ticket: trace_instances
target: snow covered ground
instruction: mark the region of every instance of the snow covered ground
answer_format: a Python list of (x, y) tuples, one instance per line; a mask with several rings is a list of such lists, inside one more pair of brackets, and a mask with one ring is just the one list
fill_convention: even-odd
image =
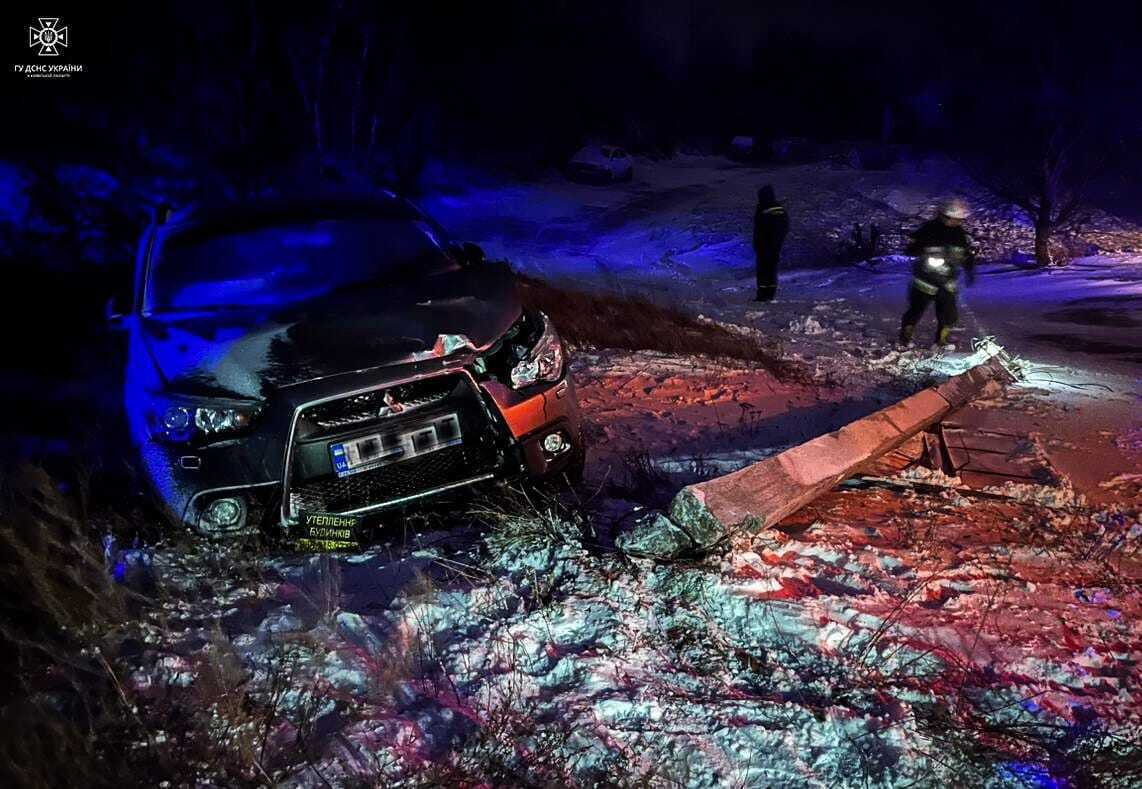
[[(532, 274), (650, 297), (781, 342), (815, 374), (809, 383), (780, 382), (764, 371), (646, 352), (581, 349), (572, 366), (595, 442), (583, 509), (571, 512), (544, 501), (489, 505), (479, 528), (448, 520), (405, 533), (359, 555), (328, 558), (198, 548), (157, 550), (153, 567), (166, 602), (145, 617), (132, 687), (154, 699), (202, 688), (206, 720), (188, 736), (225, 738), (232, 758), (198, 768), (203, 780), (270, 777), (287, 785), (511, 785), (798, 786), (914, 785), (1053, 786), (1137, 781), (1142, 675), (1142, 483), (1136, 473), (1142, 452), (1137, 413), (1142, 256), (1120, 251), (1045, 273), (991, 263), (964, 299), (964, 340), (991, 334), (1027, 361), (1028, 380), (1001, 404), (1037, 430), (1054, 463), (1086, 497), (1061, 508), (940, 491), (834, 490), (772, 531), (739, 537), (725, 553), (697, 562), (665, 565), (627, 559), (605, 547), (639, 503), (631, 473), (676, 484), (739, 466), (848, 422), (969, 363), (969, 352), (936, 356), (891, 346), (908, 276), (904, 260), (890, 257), (843, 267), (822, 265), (853, 221), (876, 220), (895, 239), (944, 193), (972, 188), (946, 163), (930, 160), (881, 174), (814, 164), (763, 171), (705, 158), (683, 157), (668, 163), (639, 162), (632, 184), (598, 189), (557, 180), (511, 185), (473, 175), (462, 189), (447, 184), (422, 202), (451, 229)], [(795, 229), (777, 303), (753, 305), (748, 230), (756, 187), (769, 180), (790, 206)], [(1027, 238), (1026, 229), (993, 207), (981, 219), (992, 249)], [(1106, 225), (1125, 247), (1134, 231)]]
[[(962, 304), (963, 338), (993, 335), (1013, 352), (1038, 362), (1087, 371), (1099, 377), (1110, 371), (1136, 380), (1142, 360), (1138, 338), (1142, 325), (1142, 229), (1103, 216), (1082, 236), (1086, 244), (1100, 243), (1105, 253), (1076, 260), (1064, 268), (1044, 272), (1020, 264), (1033, 241), (1028, 225), (1017, 213), (987, 198), (952, 163), (933, 157), (880, 172), (836, 168), (826, 163), (763, 169), (745, 167), (712, 157), (681, 157), (663, 162), (639, 161), (632, 184), (590, 188), (555, 177), (525, 185), (467, 180), (462, 188), (443, 182), (421, 204), (458, 236), (481, 242), (492, 256), (506, 258), (522, 271), (578, 285), (636, 293), (799, 342), (812, 338), (833, 355), (864, 355), (894, 338), (910, 275), (908, 259), (893, 255), (908, 232), (931, 214), (942, 198), (952, 193), (965, 194), (978, 213), (968, 224), (985, 261), (976, 287), (964, 290)], [(791, 213), (791, 224), (777, 304), (752, 305), (753, 273), (749, 241), (756, 188), (771, 182)], [(870, 262), (837, 265), (837, 254), (855, 221), (867, 228), (875, 220), (884, 234), (886, 255)], [(919, 333), (934, 332), (934, 318), (930, 312)]]
[[(965, 499), (954, 491), (935, 497), (849, 490), (829, 495), (776, 531), (739, 539), (725, 556), (689, 565), (654, 565), (592, 550), (579, 525), (547, 515), (497, 519), (483, 542), (462, 531), (421, 533), (412, 543), (336, 559), (160, 553), (155, 566), (175, 601), (149, 618), (135, 687), (157, 698), (210, 678), (217, 663), (240, 665), (232, 692), (244, 694), (247, 706), (271, 710), (272, 727), (217, 700), (209, 711), (214, 726), (261, 745), (263, 767), (289, 786), (443, 783), (708, 786), (950, 785), (970, 780), (988, 786), (1044, 785), (1127, 748), (1139, 728), (1141, 527), (1121, 511), (1079, 512)], [(203, 765), (201, 776), (217, 775), (226, 765)]]
[[(644, 354), (580, 359), (587, 413), (598, 425), (595, 474), (613, 467), (613, 458), (641, 445), (670, 468), (695, 457), (722, 461), (737, 456), (742, 463), (831, 429), (882, 406), (933, 378), (962, 371), (970, 358), (972, 339), (991, 336), (1024, 362), (1024, 386), (1088, 415), (1084, 421), (1118, 433), (1135, 425), (1142, 367), (1142, 228), (1098, 214), (1074, 245), (1100, 245), (1105, 254), (1083, 257), (1052, 271), (1023, 265), (1034, 238), (1024, 216), (980, 191), (955, 164), (937, 156), (904, 160), (889, 171), (866, 171), (823, 163), (765, 168), (746, 167), (715, 157), (680, 156), (668, 161), (639, 160), (631, 184), (596, 187), (572, 183), (555, 175), (529, 183), (507, 182), (472, 171), (441, 168), (430, 172), (431, 191), (421, 203), (459, 237), (475, 240), (522, 271), (576, 287), (636, 294), (781, 343), (787, 353), (805, 362), (825, 387), (786, 386), (750, 370), (726, 370), (697, 359), (657, 360)], [(925, 348), (902, 352), (894, 344), (910, 278), (910, 260), (894, 253), (858, 263), (838, 263), (838, 253), (854, 222), (879, 224), (888, 254), (951, 193), (964, 194), (976, 212), (969, 225), (983, 260), (976, 285), (961, 292), (960, 352), (932, 358)], [(753, 264), (749, 241), (756, 188), (772, 182), (793, 217), (776, 303), (753, 303)], [(935, 333), (935, 318), (930, 310), (918, 329), (918, 346)]]

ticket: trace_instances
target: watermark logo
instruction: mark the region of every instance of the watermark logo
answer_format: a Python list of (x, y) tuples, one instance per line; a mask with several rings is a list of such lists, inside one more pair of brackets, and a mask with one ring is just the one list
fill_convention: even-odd
[(33, 26), (28, 27), (29, 47), (34, 49), (39, 46), (38, 57), (58, 57), (60, 53), (60, 47), (69, 47), (69, 30), (66, 25), (60, 26), (60, 18), (38, 18), (39, 27)]
[[(85, 72), (85, 64), (70, 62), (69, 53), (65, 52), (72, 44), (69, 27), (61, 23), (61, 19), (57, 17), (39, 17), (36, 23), (28, 26), (28, 47), (35, 52), (37, 58), (36, 62), (12, 64), (11, 69), (13, 73), (27, 79), (66, 79)], [(38, 58), (55, 59), (45, 61)]]

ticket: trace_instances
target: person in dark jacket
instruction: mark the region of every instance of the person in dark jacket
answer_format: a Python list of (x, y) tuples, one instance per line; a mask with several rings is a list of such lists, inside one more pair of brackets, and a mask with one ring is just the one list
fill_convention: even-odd
[(757, 302), (773, 301), (777, 288), (777, 268), (781, 250), (788, 232), (789, 222), (786, 210), (776, 199), (772, 185), (765, 185), (758, 190), (758, 202), (754, 217), (753, 240), (756, 262)]
[(943, 346), (949, 345), (951, 332), (958, 320), (957, 297), (960, 270), (964, 270), (968, 286), (974, 284), (974, 254), (969, 236), (963, 226), (969, 212), (963, 200), (953, 199), (943, 206), (938, 217), (923, 224), (913, 234), (905, 253), (916, 257), (913, 267), (913, 277), (909, 290), (909, 305), (902, 319), (899, 339), (903, 346), (911, 343), (917, 323), (930, 303), (934, 302), (937, 320), (936, 345)]

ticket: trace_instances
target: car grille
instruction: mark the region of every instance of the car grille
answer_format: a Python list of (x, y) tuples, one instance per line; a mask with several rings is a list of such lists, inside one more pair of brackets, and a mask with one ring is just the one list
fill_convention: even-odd
[(471, 478), (491, 466), (490, 458), (477, 448), (459, 445), (439, 450), (423, 456), (369, 470), (342, 478), (326, 477), (295, 485), (290, 490), (291, 509), (294, 513), (305, 510), (310, 511), (342, 513), (396, 501)]
[[(339, 513), (377, 509), (399, 504), (411, 497), (429, 495), (491, 477), (503, 464), (504, 429), (493, 421), (475, 385), (463, 374), (451, 373), (348, 396), (307, 407), (298, 414), (284, 493), (286, 520), (295, 519), (300, 511)], [(340, 477), (333, 471), (331, 445), (376, 434), (406, 433), (436, 420), (453, 415), (460, 423), (462, 443)], [(403, 407), (391, 411), (394, 400)]]
[[(299, 416), (298, 437), (304, 439), (336, 433), (343, 430), (374, 423), (442, 401), (455, 391), (457, 383), (456, 376), (443, 376), (372, 391), (309, 407)], [(385, 400), (387, 394), (399, 405), (399, 410), (392, 409)]]

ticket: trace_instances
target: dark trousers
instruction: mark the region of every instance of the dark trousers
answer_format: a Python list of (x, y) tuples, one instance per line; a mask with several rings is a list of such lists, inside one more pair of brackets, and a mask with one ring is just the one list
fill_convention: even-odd
[(772, 249), (764, 249), (756, 251), (756, 267), (757, 299), (762, 300), (772, 300), (775, 296), (777, 285), (777, 269), (780, 252), (780, 248)]
[(942, 287), (937, 290), (936, 294), (930, 295), (922, 291), (913, 285), (909, 291), (909, 306), (902, 319), (902, 330), (906, 330), (910, 333), (920, 319), (930, 303), (934, 301), (938, 325), (937, 332), (941, 329), (954, 327), (958, 319), (957, 303), (955, 294)]

